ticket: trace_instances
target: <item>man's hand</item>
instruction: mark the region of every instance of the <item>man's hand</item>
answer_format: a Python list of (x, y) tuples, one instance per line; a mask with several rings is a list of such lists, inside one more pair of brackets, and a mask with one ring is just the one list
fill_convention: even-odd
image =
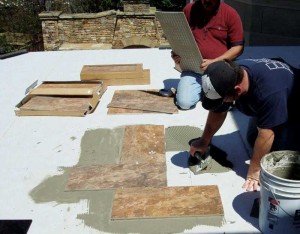
[(252, 155), (247, 175), (246, 180), (243, 186), (246, 190), (247, 191), (256, 191), (259, 187), (259, 177), (261, 168), (260, 167), (260, 162), (263, 156), (270, 152), (271, 147), (273, 143), (275, 135), (273, 130), (272, 129), (268, 129), (258, 128), (258, 135), (255, 142), (253, 150), (253, 155)]
[(203, 61), (201, 65), (200, 64), (200, 69), (204, 71), (207, 69), (208, 65), (214, 62), (216, 62), (216, 60), (210, 59), (203, 59)]
[(247, 190), (245, 191), (257, 191), (260, 186), (259, 185), (259, 181), (257, 179), (247, 178), (245, 182), (242, 187), (243, 188)]
[(250, 164), (246, 180), (242, 187), (243, 188), (247, 190), (245, 191), (257, 191), (259, 187), (259, 182), (260, 168), (259, 164), (253, 162), (253, 159), (252, 162)]
[(200, 139), (195, 140), (191, 142), (190, 149), (190, 155), (194, 156), (196, 151), (200, 152), (201, 155), (205, 153), (206, 153), (208, 146), (208, 144), (204, 142), (204, 140), (200, 138)]

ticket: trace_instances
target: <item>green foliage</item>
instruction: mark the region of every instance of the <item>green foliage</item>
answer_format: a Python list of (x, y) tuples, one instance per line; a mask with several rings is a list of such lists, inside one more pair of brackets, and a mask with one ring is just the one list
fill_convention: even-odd
[(121, 4), (121, 0), (52, 0), (48, 0), (47, 7), (49, 11), (62, 11), (66, 13), (95, 13), (109, 10), (114, 9), (116, 10), (120, 8)]
[[(114, 9), (115, 10), (121, 9), (123, 5), (123, 0), (52, 0), (48, 3), (51, 3), (49, 9), (50, 11), (57, 10), (63, 11), (69, 13), (95, 13)], [(158, 9), (166, 11), (181, 11), (186, 4), (186, 0), (149, 0), (149, 5), (155, 7)], [(145, 2), (144, 0), (140, 2)]]
[(151, 0), (149, 1), (151, 6), (155, 6), (158, 9), (165, 11), (182, 11), (184, 6), (186, 5), (186, 0)]
[(109, 10), (114, 9), (118, 9), (120, 6), (120, 1), (118, 0), (71, 0), (70, 3), (71, 12), (74, 13), (84, 13), (82, 12), (89, 13), (95, 13)]
[(40, 6), (38, 0), (9, 0), (11, 1), (6, 0), (0, 9), (1, 19), (0, 27), (10, 32), (30, 33), (34, 34), (35, 33), (41, 32), (41, 23), (39, 19), (38, 13), (40, 12)]
[(10, 46), (7, 42), (5, 35), (0, 35), (0, 54), (3, 54), (11, 52), (13, 50), (12, 46)]

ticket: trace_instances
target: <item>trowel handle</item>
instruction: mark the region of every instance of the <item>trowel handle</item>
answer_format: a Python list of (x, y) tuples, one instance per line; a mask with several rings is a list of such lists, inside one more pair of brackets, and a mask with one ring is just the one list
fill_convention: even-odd
[(209, 156), (210, 148), (208, 148), (208, 149), (204, 154), (200, 154), (202, 153), (198, 151), (195, 152), (194, 157), (195, 157), (200, 161), (204, 160)]
[(194, 158), (195, 156), (199, 161), (204, 160), (203, 156), (205, 155), (203, 155), (198, 151), (197, 150), (194, 154)]

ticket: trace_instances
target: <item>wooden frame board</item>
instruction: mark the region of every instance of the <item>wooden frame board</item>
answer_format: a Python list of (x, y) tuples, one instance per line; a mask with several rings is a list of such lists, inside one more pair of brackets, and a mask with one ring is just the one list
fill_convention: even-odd
[(101, 81), (64, 81), (58, 82), (46, 81), (32, 90), (16, 105), (15, 114), (18, 116), (84, 116), (93, 112), (98, 104), (101, 97), (105, 90)]
[(109, 64), (107, 65), (84, 65), (81, 71), (80, 76), (80, 80), (101, 80), (106, 86), (117, 85), (143, 85), (150, 84), (150, 69), (143, 69), (143, 64)]

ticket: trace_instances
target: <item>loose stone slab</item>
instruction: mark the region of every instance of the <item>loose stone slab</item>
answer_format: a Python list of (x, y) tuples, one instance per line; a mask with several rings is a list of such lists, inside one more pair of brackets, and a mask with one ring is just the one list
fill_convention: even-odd
[(209, 185), (207, 186), (168, 187), (156, 188), (149, 187), (137, 188), (120, 188), (116, 189), (115, 197), (113, 201), (112, 216), (111, 215), (112, 220), (129, 219), (154, 218), (164, 218), (187, 217), (197, 217), (195, 216), (205, 217), (209, 216), (222, 218), (224, 214), (223, 208), (218, 188), (216, 185)]
[(166, 97), (159, 95), (159, 90), (116, 90), (113, 96), (112, 100), (108, 105), (109, 108), (117, 108), (112, 111), (108, 110), (108, 114), (117, 114), (119, 109), (121, 114), (128, 113), (141, 113), (141, 111), (145, 111), (147, 113), (151, 112), (158, 113), (167, 113), (169, 114), (178, 113), (178, 109), (174, 103), (174, 97)]

